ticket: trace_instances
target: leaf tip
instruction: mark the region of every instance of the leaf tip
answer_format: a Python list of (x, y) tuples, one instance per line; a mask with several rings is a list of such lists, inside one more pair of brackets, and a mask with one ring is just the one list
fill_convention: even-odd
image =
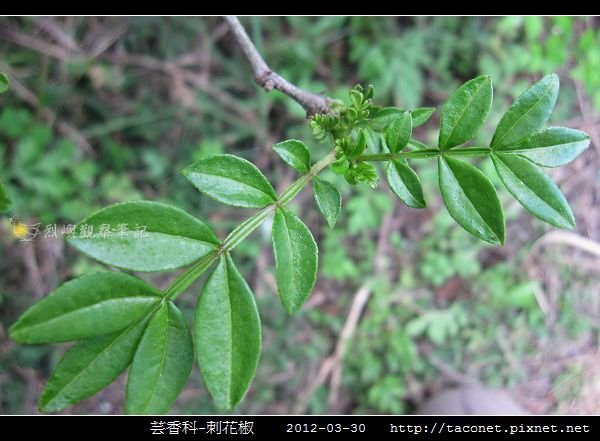
[(287, 313), (291, 316), (295, 314), (300, 308), (300, 305), (293, 303), (284, 303), (284, 307)]
[(572, 230), (576, 228), (576, 221), (574, 216), (572, 212), (570, 212), (568, 217), (565, 220), (567, 221), (566, 224), (563, 228), (569, 229)]
[(558, 83), (560, 82), (559, 77), (556, 73), (551, 73), (547, 75), (546, 76), (547, 80), (553, 83)]
[(490, 244), (496, 246), (503, 246), (505, 242), (505, 236), (500, 236), (500, 237), (495, 234), (491, 236), (486, 238), (481, 238), (481, 239)]
[(23, 344), (29, 344), (30, 342), (27, 337), (26, 329), (22, 329), (21, 318), (14, 323), (10, 326), (9, 330), (9, 335), (10, 339), (18, 343)]
[(179, 173), (183, 176), (187, 178), (189, 174), (189, 170), (190, 166), (187, 166), (182, 169), (181, 169)]
[(10, 339), (18, 343), (26, 343), (24, 340), (19, 337), (19, 331), (14, 329), (16, 324), (18, 324), (18, 322), (14, 324), (9, 328), (9, 335)]
[(540, 81), (540, 83), (547, 83), (550, 87), (554, 95), (556, 100), (556, 94), (558, 94), (558, 91), (560, 87), (560, 81), (559, 76), (555, 73), (550, 73), (543, 77)]
[(57, 406), (53, 400), (47, 396), (45, 389), (41, 395), (38, 402), (38, 410), (41, 412), (46, 413), (58, 411), (65, 407)]

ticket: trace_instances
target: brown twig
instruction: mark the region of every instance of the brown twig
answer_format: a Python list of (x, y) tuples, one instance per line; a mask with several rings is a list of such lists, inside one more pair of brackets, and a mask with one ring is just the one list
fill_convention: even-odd
[(309, 116), (330, 112), (330, 107), (334, 100), (324, 95), (316, 94), (302, 90), (282, 77), (271, 69), (266, 63), (247, 34), (244, 28), (236, 16), (225, 16), (224, 18), (228, 23), (235, 38), (250, 63), (253, 70), (256, 82), (268, 92), (274, 89), (278, 90), (292, 98), (302, 106)]

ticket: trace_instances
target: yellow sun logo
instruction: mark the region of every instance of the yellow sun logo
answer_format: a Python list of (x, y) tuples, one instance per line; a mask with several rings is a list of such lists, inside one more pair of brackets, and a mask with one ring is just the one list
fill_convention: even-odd
[(29, 225), (22, 223), (19, 217), (14, 216), (10, 220), (12, 227), (12, 232), (15, 237), (22, 241), (33, 241), (39, 233), (40, 223)]

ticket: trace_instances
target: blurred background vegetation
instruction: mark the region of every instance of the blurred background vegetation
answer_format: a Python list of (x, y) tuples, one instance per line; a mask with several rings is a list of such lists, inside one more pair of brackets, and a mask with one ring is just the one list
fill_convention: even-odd
[[(499, 249), (479, 242), (455, 224), (444, 209), (436, 185), (437, 174), (433, 161), (414, 161), (424, 184), (428, 208), (420, 211), (403, 207), (382, 181), (377, 190), (349, 186), (327, 171), (344, 192), (343, 218), (332, 231), (314, 208), (310, 190), (305, 190), (292, 205), (310, 225), (320, 247), (320, 275), (313, 295), (298, 315), (289, 318), (277, 299), (268, 223), (234, 252), (256, 295), (263, 320), (264, 350), (255, 382), (238, 413), (406, 413), (447, 385), (477, 382), (505, 388), (532, 413), (600, 413), (598, 330), (600, 325), (600, 158), (600, 22), (599, 18), (544, 17), (384, 17), (249, 17), (241, 20), (271, 67), (302, 88), (343, 98), (355, 83), (374, 84), (376, 103), (403, 107), (438, 106), (463, 82), (481, 73), (493, 76), (495, 90), (494, 108), (479, 141), (487, 143), (502, 113), (519, 93), (545, 73), (558, 72), (562, 85), (552, 123), (590, 132), (593, 146), (571, 165), (550, 172), (568, 198), (578, 221), (574, 234), (557, 231), (530, 216), (497, 185), (507, 216), (507, 243)], [(317, 159), (330, 147), (313, 142), (301, 107), (277, 92), (267, 94), (254, 84), (249, 67), (220, 18), (131, 18), (0, 18), (0, 69), (11, 77), (11, 90), (0, 97), (0, 175), (14, 203), (0, 220), (0, 413), (36, 413), (39, 394), (66, 346), (19, 346), (8, 339), (7, 329), (24, 310), (63, 281), (102, 266), (65, 246), (60, 234), (62, 226), (75, 223), (100, 207), (119, 201), (147, 199), (172, 203), (208, 221), (222, 237), (249, 214), (245, 210), (224, 207), (197, 193), (177, 172), (192, 161), (218, 153), (234, 153), (253, 161), (281, 190), (296, 178), (270, 150), (273, 143), (292, 137), (307, 141)], [(124, 377), (104, 391), (66, 411), (77, 413), (121, 413)], [(174, 413), (216, 413), (196, 371), (173, 409)], [(34, 242), (21, 242), (11, 234), (10, 215), (18, 215), (26, 223), (57, 224), (58, 238), (39, 236)], [(438, 113), (416, 136), (435, 143)], [(191, 319), (198, 284), (178, 302)], [(173, 274), (141, 275), (164, 288)], [(500, 184), (489, 162), (482, 166), (495, 184)]]

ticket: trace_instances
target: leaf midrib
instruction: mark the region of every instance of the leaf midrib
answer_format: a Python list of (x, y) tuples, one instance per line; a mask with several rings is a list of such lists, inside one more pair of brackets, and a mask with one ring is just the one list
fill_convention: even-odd
[[(105, 238), (93, 237), (80, 238), (76, 237), (69, 238), (68, 240), (75, 243), (79, 242), (92, 241), (97, 241), (110, 242), (116, 240), (128, 239), (130, 238), (143, 240), (146, 239), (150, 239), (150, 237), (140, 238), (142, 237), (135, 237), (136, 231), (127, 231), (125, 236), (121, 237), (114, 235), (109, 236)], [(151, 230), (148, 230), (144, 232), (150, 235), (172, 237), (187, 240), (185, 241), (197, 242), (201, 244), (206, 246), (215, 248), (217, 244), (203, 240), (197, 239), (193, 237)]]
[[(246, 182), (241, 181), (230, 177), (217, 174), (213, 173), (208, 173), (204, 171), (201, 172), (195, 171), (190, 172), (202, 176), (212, 176), (220, 178), (226, 180), (238, 183), (244, 186), (254, 189), (267, 196), (274, 201), (275, 197), (273, 194), (265, 193), (264, 189), (257, 187)], [(274, 194), (274, 189), (273, 192)]]
[(165, 334), (165, 343), (163, 352), (163, 356), (161, 360), (159, 371), (153, 386), (152, 391), (147, 401), (142, 410), (142, 413), (144, 413), (152, 401), (157, 388), (159, 382), (164, 372), (164, 368), (166, 364), (166, 356), (168, 349), (169, 325), (169, 319), (170, 313), (168, 304), (166, 304), (166, 326), (164, 327), (166, 331)]
[[(160, 296), (141, 295), (139, 296), (133, 296), (121, 297), (104, 300), (100, 302), (85, 306), (85, 307), (74, 310), (55, 316), (48, 320), (43, 322), (32, 325), (22, 329), (20, 332), (33, 330), (41, 326), (44, 326), (52, 323), (56, 321), (77, 313), (88, 310), (100, 305), (111, 302), (116, 302), (124, 300), (137, 299), (142, 299), (146, 298), (155, 300), (155, 302), (159, 302), (161, 298)], [(16, 332), (19, 333), (19, 330)]]
[(297, 306), (298, 302), (297, 295), (297, 290), (295, 274), (293, 270), (293, 257), (292, 242), (287, 220), (286, 212), (282, 208), (281, 212), (284, 224), (287, 240), (289, 246), (287, 247), (289, 251), (290, 261), (291, 266), (292, 264), (291, 279), (291, 283), (293, 295), (294, 304), (292, 306), (294, 310)]
[(227, 390), (227, 408), (231, 408), (233, 400), (232, 394), (233, 374), (233, 327), (232, 325), (233, 321), (233, 317), (231, 297), (230, 281), (229, 277), (230, 273), (229, 263), (226, 256), (223, 261), (225, 266), (225, 270), (227, 291), (228, 307), (229, 319), (228, 323), (229, 329), (229, 342), (230, 350), (228, 355), (229, 361), (229, 366)]
[(552, 149), (563, 149), (568, 148), (565, 146), (570, 146), (576, 144), (584, 143), (587, 140), (576, 140), (578, 141), (567, 142), (556, 144), (541, 146), (535, 146), (524, 148), (526, 147), (520, 147), (515, 149), (511, 149), (503, 151), (500, 153), (515, 154), (528, 153), (537, 151), (541, 150)]

